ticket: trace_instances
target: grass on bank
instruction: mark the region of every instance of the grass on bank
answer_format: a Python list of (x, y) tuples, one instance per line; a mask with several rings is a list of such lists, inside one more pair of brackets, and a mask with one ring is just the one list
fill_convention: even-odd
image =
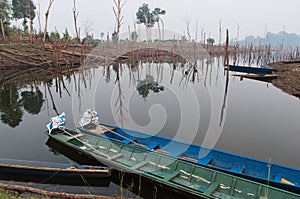
[(20, 194), (18, 192), (10, 191), (2, 189), (0, 189), (0, 199), (38, 199), (38, 197), (28, 196), (20, 196)]

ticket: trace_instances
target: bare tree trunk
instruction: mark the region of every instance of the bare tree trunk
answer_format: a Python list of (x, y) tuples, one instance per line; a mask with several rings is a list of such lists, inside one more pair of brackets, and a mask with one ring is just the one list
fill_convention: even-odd
[(30, 38), (29, 36), (30, 43), (33, 43), (33, 20), (34, 19), (30, 18)]
[(45, 18), (46, 16), (45, 21), (45, 25), (43, 39), (44, 46), (45, 46), (46, 40), (47, 28), (48, 22), (48, 18), (50, 10), (51, 7), (54, 1), (55, 0), (49, 0), (49, 3), (48, 8), (45, 14)]
[(165, 30), (164, 27), (164, 23), (162, 19), (160, 17), (160, 20), (162, 24), (162, 40), (164, 40), (164, 36), (165, 32), (164, 34)]
[(4, 20), (0, 19), (0, 23), (2, 31), (3, 40), (5, 43), (6, 38), (5, 37), (5, 32), (4, 28), (3, 21)]
[(123, 22), (123, 16), (121, 16), (121, 12), (124, 5), (125, 5), (126, 1), (122, 2), (122, 0), (112, 0), (114, 1), (114, 5), (113, 10), (116, 20), (116, 40), (118, 43), (119, 39), (119, 35), (121, 26)]
[(131, 37), (131, 32), (129, 24), (128, 27), (128, 35), (130, 37), (128, 37), (130, 41)]
[(237, 24), (237, 40), (236, 38), (237, 42), (236, 40), (237, 44), (239, 40), (239, 35), (240, 27), (238, 22)]
[(76, 36), (80, 41), (80, 36), (77, 24), (78, 14), (79, 16), (79, 11), (77, 11), (76, 6), (76, 2), (77, 1), (73, 0), (73, 5), (74, 3), (73, 8), (73, 15), (75, 28)]
[(196, 20), (196, 24), (195, 37), (195, 41), (197, 44), (198, 36), (198, 20)]
[(188, 38), (189, 36), (189, 42), (191, 40), (190, 29), (190, 18), (185, 18), (186, 27)]
[(148, 46), (150, 38), (149, 31), (149, 27), (147, 14), (145, 13), (144, 12), (145, 24), (146, 32), (147, 42), (147, 46)]
[(41, 18), (40, 13), (41, 15), (40, 6), (40, 0), (38, 0), (38, 8), (37, 13), (39, 28), (39, 32), (40, 34), (42, 30), (41, 25)]
[(220, 52), (221, 43), (222, 37), (222, 20), (220, 20), (219, 23), (219, 54)]
[(159, 40), (163, 39), (161, 37), (160, 22), (159, 24), (160, 19), (160, 17), (157, 22), (159, 34)]
[(226, 53), (225, 58), (225, 62), (224, 66), (225, 65), (227, 70), (225, 71), (227, 71), (226, 73), (226, 77), (228, 80), (229, 76), (229, 52), (230, 54), (229, 49), (229, 31), (230, 30), (226, 29)]

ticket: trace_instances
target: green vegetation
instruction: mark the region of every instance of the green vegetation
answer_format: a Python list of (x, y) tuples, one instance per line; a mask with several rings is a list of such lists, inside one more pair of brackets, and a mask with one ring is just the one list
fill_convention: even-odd
[[(0, 19), (2, 19), (3, 25), (5, 30), (5, 34), (8, 34), (8, 30), (10, 23), (10, 19), (11, 19), (10, 15), (11, 11), (11, 6), (9, 2), (7, 1), (9, 0), (1, 0), (0, 3)], [(2, 34), (1, 32), (0, 34)]]
[(151, 13), (149, 6), (148, 8), (148, 4), (144, 3), (138, 10), (136, 14), (137, 19), (139, 24), (143, 24), (148, 28), (149, 28), (153, 27), (155, 23), (160, 21), (160, 15), (165, 15), (166, 13), (166, 11), (164, 10), (159, 9), (161, 8), (155, 8)]
[[(54, 42), (61, 39), (65, 41), (80, 41), (77, 39), (71, 37), (67, 29), (66, 28), (64, 32), (60, 33), (56, 30), (47, 32), (47, 29), (44, 29), (45, 33), (41, 31), (40, 17), (40, 11), (37, 11), (37, 8), (33, 1), (34, 0), (0, 0), (0, 23), (3, 22), (3, 27), (0, 26), (0, 36), (3, 36), (3, 41), (6, 41), (5, 37), (7, 36), (9, 41), (20, 41), (28, 36), (30, 43), (34, 43), (34, 41), (38, 41), (38, 38), (43, 38), (41, 41), (45, 42), (46, 41)], [(161, 16), (166, 14), (166, 11), (162, 9), (157, 7), (152, 10), (149, 8), (148, 4), (144, 3), (138, 10), (136, 13), (137, 23), (144, 24), (146, 28), (152, 28), (156, 23), (159, 30), (159, 40), (164, 37), (164, 24)], [(120, 0), (115, 2), (114, 12), (118, 23), (117, 27), (121, 26), (123, 18), (121, 15), (121, 10), (124, 5)], [(92, 43), (98, 43), (101, 41), (90, 36), (87, 31), (86, 37), (81, 41)], [(40, 27), (39, 31), (33, 30), (33, 21), (37, 15), (38, 17)], [(118, 36), (119, 32), (118, 27), (111, 35), (111, 40), (114, 42), (119, 41)], [(15, 26), (11, 26), (11, 21), (13, 20), (17, 21), (22, 19), (22, 29), (18, 28)], [(135, 30), (127, 39), (128, 40), (136, 41), (138, 36)], [(103, 31), (101, 34), (101, 40), (105, 39), (104, 38), (105, 34)], [(160, 29), (161, 23), (163, 28), (162, 35)], [(50, 5), (52, 5), (53, 1), (50, 1)], [(47, 9), (46, 14), (49, 14)], [(20, 37), (21, 34), (24, 37)]]
[(0, 190), (0, 198), (3, 199), (38, 199), (38, 197), (28, 196), (24, 197), (26, 196), (20, 196), (17, 192), (9, 191), (1, 189)]
[(70, 40), (71, 38), (71, 36), (70, 36), (68, 31), (66, 27), (64, 34), (63, 32), (63, 39), (66, 40)]
[(32, 33), (32, 28), (33, 20), (35, 17), (35, 11), (36, 7), (32, 1), (33, 0), (12, 0), (12, 4), (13, 18), (17, 20), (18, 19), (23, 19), (23, 24), (22, 22), (25, 34), (26, 33), (28, 32), (28, 28), (27, 23), (29, 18), (30, 24), (30, 30)]
[(139, 24), (143, 24), (147, 27), (153, 27), (155, 22), (154, 16), (152, 12), (150, 12), (150, 10), (148, 6), (149, 5), (144, 3), (138, 10), (136, 14), (137, 19)]
[(212, 38), (208, 38), (207, 40), (207, 44), (211, 46), (213, 46), (213, 45), (215, 42), (216, 41)]

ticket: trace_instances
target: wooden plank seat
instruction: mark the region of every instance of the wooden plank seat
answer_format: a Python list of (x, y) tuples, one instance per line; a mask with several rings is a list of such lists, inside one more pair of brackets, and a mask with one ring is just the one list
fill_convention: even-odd
[(179, 172), (177, 171), (175, 171), (171, 173), (164, 178), (166, 181), (170, 181), (179, 175)]
[(99, 134), (103, 134), (107, 132), (112, 131), (115, 129), (107, 126), (102, 125), (98, 124), (100, 125), (96, 125), (92, 128), (89, 128), (88, 130), (94, 133)]
[(109, 158), (110, 160), (114, 160), (119, 158), (123, 156), (123, 154), (121, 153), (119, 153)]
[(68, 138), (68, 141), (78, 138), (83, 137), (85, 135), (83, 134), (77, 134)]
[(219, 183), (215, 182), (211, 184), (204, 192), (205, 195), (210, 195), (215, 191), (218, 189), (219, 185)]
[(132, 166), (131, 169), (136, 170), (146, 165), (147, 163), (148, 165), (148, 161), (144, 160), (146, 161), (142, 161)]

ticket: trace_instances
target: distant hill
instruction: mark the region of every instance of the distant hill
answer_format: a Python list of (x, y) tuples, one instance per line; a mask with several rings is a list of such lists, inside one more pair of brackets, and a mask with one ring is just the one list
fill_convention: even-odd
[[(254, 36), (251, 35), (244, 38), (246, 39), (238, 41), (239, 45), (246, 45), (244, 44), (250, 45), (252, 42), (252, 45), (256, 46), (260, 45), (271, 44), (271, 46), (276, 46), (280, 47), (282, 45), (286, 48), (290, 47), (294, 48), (299, 46), (300, 48), (300, 35), (298, 35), (294, 33), (289, 33), (282, 31), (277, 33), (274, 33), (268, 32), (265, 37), (255, 36)], [(229, 42), (233, 45), (234, 44), (236, 44), (236, 40), (234, 39)]]

